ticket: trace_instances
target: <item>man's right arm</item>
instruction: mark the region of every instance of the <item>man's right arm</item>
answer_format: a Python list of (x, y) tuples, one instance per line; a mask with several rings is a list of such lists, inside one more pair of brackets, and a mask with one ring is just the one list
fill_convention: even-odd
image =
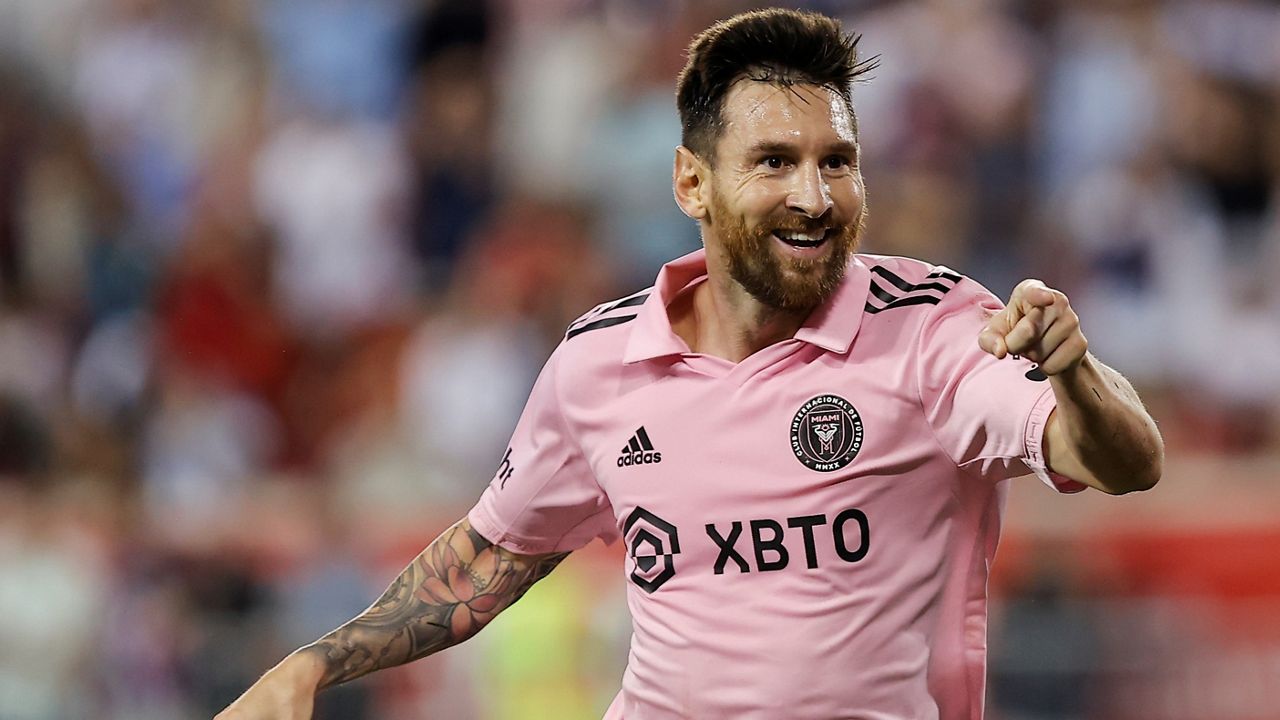
[(360, 615), (315, 642), (296, 651), (271, 670), (214, 720), (310, 719), (315, 694), (324, 689), (379, 670), (410, 662), (468, 639), (558, 565), (568, 554), (520, 555), (495, 546), (475, 531), (465, 517), (432, 542), (394, 581), (378, 601)]

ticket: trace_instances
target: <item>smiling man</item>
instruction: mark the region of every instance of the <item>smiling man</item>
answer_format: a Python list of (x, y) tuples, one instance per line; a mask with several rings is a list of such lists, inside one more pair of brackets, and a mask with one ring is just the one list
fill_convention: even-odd
[(470, 513), (429, 546), (366, 613), (280, 662), (219, 718), (306, 718), (317, 690), (415, 659), (469, 638), (574, 550), (598, 537), (625, 542), (628, 597), (634, 628), (628, 666), (607, 719), (974, 718), (983, 716), (987, 573), (998, 537), (1007, 479), (1030, 473), (1063, 492), (1092, 488), (1115, 494), (1152, 487), (1161, 475), (1162, 439), (1128, 382), (1093, 358), (1066, 296), (1032, 279), (1019, 284), (1006, 305), (957, 272), (913, 259), (856, 254), (866, 210), (851, 85), (870, 66), (856, 57), (856, 38), (821, 15), (775, 10), (737, 15), (695, 37), (677, 90), (684, 131), (672, 178), (677, 203), (701, 228), (705, 249), (669, 263), (650, 289), (599, 306), (571, 325), (537, 381), (493, 482)]

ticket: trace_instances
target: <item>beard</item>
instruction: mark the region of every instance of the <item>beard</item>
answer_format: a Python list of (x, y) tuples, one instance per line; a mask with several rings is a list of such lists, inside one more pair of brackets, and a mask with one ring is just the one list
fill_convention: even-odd
[(865, 217), (865, 209), (856, 223), (831, 227), (825, 241), (832, 246), (824, 258), (810, 259), (783, 257), (773, 249), (775, 231), (807, 233), (825, 228), (826, 222), (821, 219), (808, 220), (785, 216), (767, 219), (756, 227), (748, 228), (743, 216), (726, 211), (717, 201), (712, 201), (712, 217), (719, 221), (720, 235), (726, 253), (729, 276), (766, 307), (787, 312), (809, 312), (830, 298), (843, 280), (850, 257), (857, 247)]

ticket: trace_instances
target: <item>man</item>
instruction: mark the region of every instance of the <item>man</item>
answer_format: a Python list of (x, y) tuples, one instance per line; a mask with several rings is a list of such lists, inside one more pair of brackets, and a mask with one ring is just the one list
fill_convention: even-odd
[(634, 632), (627, 671), (607, 718), (980, 718), (984, 692), (986, 571), (994, 553), (1007, 478), (1031, 472), (1064, 492), (1092, 487), (1115, 494), (1151, 487), (1161, 475), (1162, 441), (1129, 383), (1092, 357), (1065, 295), (1030, 279), (1018, 285), (1006, 306), (968, 278), (916, 260), (854, 254), (866, 212), (850, 86), (869, 66), (856, 60), (856, 39), (821, 15), (773, 10), (738, 15), (695, 37), (677, 92), (684, 132), (673, 169), (676, 201), (701, 226), (705, 249), (666, 265), (652, 289), (598, 307), (572, 324), (536, 384), (496, 476), (474, 509), (427, 548), (368, 611), (271, 669), (219, 718), (307, 718), (315, 691), (446, 648), (473, 635), (574, 550), (597, 538), (623, 538)]

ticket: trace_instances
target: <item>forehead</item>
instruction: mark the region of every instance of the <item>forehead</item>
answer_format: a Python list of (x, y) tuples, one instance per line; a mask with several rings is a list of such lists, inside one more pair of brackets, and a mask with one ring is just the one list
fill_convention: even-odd
[(842, 97), (828, 88), (809, 84), (798, 84), (786, 87), (767, 82), (744, 80), (735, 83), (726, 96), (722, 112), (724, 127), (720, 145), (747, 147), (760, 142), (783, 142), (802, 145), (809, 143), (825, 145), (837, 142), (856, 143), (853, 115)]

